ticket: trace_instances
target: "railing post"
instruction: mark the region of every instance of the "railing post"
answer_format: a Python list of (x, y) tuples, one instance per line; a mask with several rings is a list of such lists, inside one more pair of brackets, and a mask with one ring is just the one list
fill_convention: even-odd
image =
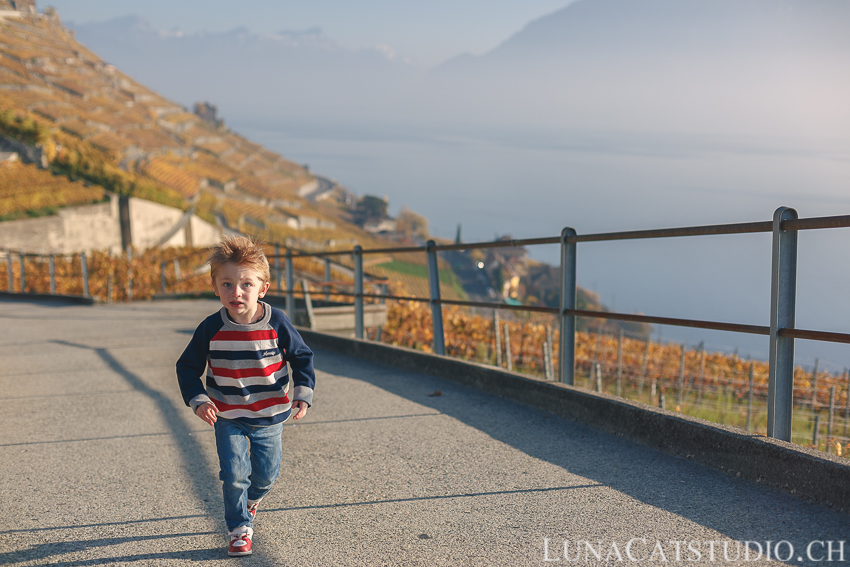
[(681, 354), (679, 374), (678, 387), (678, 393), (677, 406), (680, 412), (683, 405), (684, 399), (685, 377), (685, 356), (686, 354), (684, 342), (681, 346)]
[(20, 273), (20, 292), (25, 294), (26, 290), (25, 265), (25, 252), (22, 248), (19, 255)]
[(55, 259), (53, 254), (50, 254), (48, 258), (49, 266), (50, 291), (50, 294), (56, 294), (55, 268)]
[(509, 371), (513, 371), (511, 346), (509, 326), (508, 321), (504, 321), (504, 332), (505, 350), (504, 348), (506, 363), (506, 369)]
[(620, 327), (618, 337), (617, 371), (616, 394), (620, 398), (622, 395), (623, 362), (623, 347), (624, 331)]
[(498, 310), (494, 309), (493, 314), (494, 341), (495, 345), (496, 366), (501, 368), (502, 362), (501, 333), (501, 327), (499, 314)]
[(133, 300), (133, 284), (132, 257), (132, 248), (129, 244), (126, 248), (127, 274), (127, 296), (126, 300), (129, 302)]
[(561, 280), (560, 303), (560, 344), (559, 377), (561, 382), (570, 385), (574, 385), (575, 366), (575, 336), (576, 324), (574, 315), (565, 311), (575, 309), (576, 305), (576, 243), (567, 241), (568, 237), (577, 235), (574, 229), (567, 227), (562, 230), (561, 237)]
[(434, 343), (434, 352), (439, 355), (445, 355), (445, 342), (442, 317), (442, 310), (439, 283), (438, 261), (435, 240), (429, 240), (426, 246), (428, 265), (429, 285), (433, 327)]
[(12, 256), (7, 246), (4, 251), (5, 252), (7, 269), (8, 285), (8, 291), (13, 294), (14, 291), (14, 277), (12, 263)]
[(85, 297), (89, 297), (89, 282), (88, 277), (87, 264), (85, 252), (81, 252), (81, 269), (82, 273), (83, 295)]
[(161, 293), (165, 294), (166, 290), (166, 262), (162, 261), (160, 266), (161, 270), (160, 277), (161, 275)]
[(364, 324), (363, 301), (363, 277), (362, 254), (362, 246), (356, 245), (353, 252), (354, 270), (354, 284), (355, 288), (354, 293), (355, 329), (355, 337), (358, 339), (364, 339)]
[[(384, 283), (379, 285), (379, 291), (381, 295), (388, 295), (389, 291), (388, 284)], [(376, 342), (381, 342), (382, 338), (382, 326), (378, 325), (376, 333)], [(386, 305), (386, 298), (382, 297), (378, 300), (380, 305)]]
[[(329, 257), (325, 257), (325, 271), (324, 280), (326, 284), (330, 284), (331, 278), (331, 261)], [(330, 298), (330, 286), (326, 285), (324, 297), (327, 302)]]
[(279, 294), (282, 290), (281, 274), (280, 259), (280, 245), (276, 243), (275, 246), (275, 261), (276, 283), (276, 289)]
[(746, 430), (751, 433), (752, 429), (752, 413), (754, 393), (754, 363), (751, 362), (749, 370), (749, 386), (747, 406), (747, 411)]
[(791, 441), (793, 405), (794, 338), (779, 336), (779, 330), (795, 327), (796, 282), (797, 262), (797, 231), (782, 231), (781, 222), (798, 218), (797, 211), (791, 208), (781, 207), (775, 211), (773, 221), (770, 328), (767, 435), (785, 441)]
[(295, 309), (294, 286), (293, 264), (292, 251), (287, 248), (285, 262), (286, 286), (286, 307), (287, 315), (294, 324), (295, 318)]

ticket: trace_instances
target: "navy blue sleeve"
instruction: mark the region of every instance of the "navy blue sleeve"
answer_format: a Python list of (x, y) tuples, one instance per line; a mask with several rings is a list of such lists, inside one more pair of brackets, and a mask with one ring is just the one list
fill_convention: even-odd
[(313, 362), (313, 352), (306, 344), (285, 313), (277, 309), (273, 309), (270, 322), (278, 336), (278, 345), (282, 352), (285, 360), (289, 363), (292, 373), (292, 379), (294, 384), (293, 401), (306, 401), (311, 407), (315, 382), (315, 374)]
[[(189, 401), (199, 395), (206, 395), (206, 391), (201, 377), (205, 375), (210, 341), (213, 336), (222, 325), (220, 314), (216, 313), (203, 321), (196, 329), (191, 340), (176, 363), (176, 369), (179, 386), (184, 403), (189, 406)], [(214, 324), (217, 318), (220, 325)]]

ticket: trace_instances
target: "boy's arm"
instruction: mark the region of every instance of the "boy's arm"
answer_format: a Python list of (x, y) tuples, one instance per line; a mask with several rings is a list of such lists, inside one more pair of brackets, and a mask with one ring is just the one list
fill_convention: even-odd
[(184, 403), (195, 411), (200, 404), (211, 402), (207, 394), (201, 378), (205, 374), (209, 349), (209, 337), (206, 331), (206, 320), (195, 331), (191, 340), (177, 362), (176, 367), (178, 382)]
[(312, 406), (313, 391), (315, 386), (315, 374), (313, 364), (313, 352), (306, 344), (301, 336), (284, 313), (277, 311), (279, 318), (275, 327), (278, 335), (279, 347), (283, 353), (284, 359), (289, 363), (292, 373), (292, 379), (294, 384), (293, 401), (304, 401), (308, 407)]

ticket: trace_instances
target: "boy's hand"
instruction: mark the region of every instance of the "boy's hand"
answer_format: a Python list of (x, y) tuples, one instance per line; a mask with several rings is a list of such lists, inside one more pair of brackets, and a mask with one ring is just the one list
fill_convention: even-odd
[(217, 420), (217, 415), (216, 417), (217, 410), (216, 406), (210, 402), (206, 402), (198, 406), (195, 411), (196, 415), (212, 427)]
[(293, 408), (298, 408), (297, 413), (293, 417), (294, 421), (300, 419), (306, 415), (308, 407), (309, 407), (307, 403), (298, 399), (297, 401), (293, 402)]

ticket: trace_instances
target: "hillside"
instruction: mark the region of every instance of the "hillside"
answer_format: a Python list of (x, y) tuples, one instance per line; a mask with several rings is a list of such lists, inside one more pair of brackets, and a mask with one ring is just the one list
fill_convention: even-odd
[[(330, 240), (349, 245), (353, 240), (368, 246), (374, 239), (345, 220), (345, 211), (331, 204), (316, 204), (299, 197), (298, 189), (316, 181), (308, 170), (231, 131), (217, 115), (215, 107), (201, 102), (192, 112), (145, 87), (79, 43), (49, 7), (41, 15), (17, 2), (18, 12), (10, 2), (0, 2), (0, 134), (37, 147), (49, 168), (72, 179), (81, 179), (116, 193), (135, 196), (184, 209), (194, 205), (198, 214), (209, 221), (275, 241), (297, 238), (299, 242), (323, 247)], [(42, 194), (54, 192), (47, 183), (19, 183), (13, 196), (6, 187), (0, 207), (0, 219), (50, 213), (53, 207), (98, 199), (90, 189), (84, 198), (74, 197), (57, 200)], [(13, 171), (30, 171), (19, 167)]]
[[(11, 163), (0, 165), (0, 221), (31, 217), (54, 212), (58, 209), (67, 206), (89, 204), (104, 200), (104, 190), (100, 187), (86, 184), (80, 181), (70, 181), (67, 177), (54, 175), (47, 171), (40, 169), (34, 164)], [(21, 191), (22, 187), (28, 188), (26, 192)]]

